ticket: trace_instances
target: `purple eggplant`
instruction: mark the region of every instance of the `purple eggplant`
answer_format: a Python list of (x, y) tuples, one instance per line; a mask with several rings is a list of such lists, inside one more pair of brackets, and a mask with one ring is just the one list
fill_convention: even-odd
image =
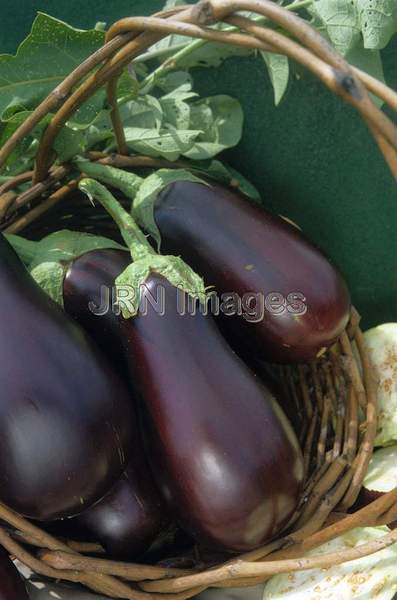
[(139, 436), (134, 406), (130, 392), (84, 333), (36, 284), (4, 237), (0, 235), (0, 373), (1, 388), (0, 409), (0, 500), (19, 513), (34, 519), (49, 520), (78, 514), (104, 496), (124, 472)]
[(100, 317), (97, 312), (104, 300), (104, 288), (106, 300), (111, 300), (113, 286), (118, 275), (130, 264), (131, 260), (129, 253), (112, 249), (99, 249), (85, 253), (72, 261), (68, 266), (63, 283), (63, 295), (64, 309), (89, 335), (123, 377), (128, 380), (128, 368), (125, 357), (120, 349), (119, 319), (115, 312), (109, 309)]
[(130, 464), (125, 472), (107, 495), (97, 503), (76, 517), (63, 521), (61, 531), (66, 537), (70, 537), (70, 532), (77, 532), (77, 538), (99, 542), (105, 550), (108, 557), (120, 560), (132, 560), (142, 556), (150, 547), (152, 543), (169, 522), (166, 510), (160, 494), (153, 481), (144, 457), (140, 456)]
[[(152, 477), (142, 449), (139, 453), (135, 453), (126, 471), (108, 494), (99, 502), (75, 518), (66, 520), (61, 524), (61, 532), (66, 535), (76, 535), (81, 538), (98, 541), (105, 549), (108, 556), (115, 559), (129, 560), (141, 555), (146, 551), (168, 522), (167, 511)], [(116, 278), (131, 262), (130, 254), (122, 251), (111, 249), (101, 249), (88, 252), (73, 260), (67, 268), (63, 284), (63, 298), (65, 311), (84, 329), (123, 375), (128, 378), (127, 361), (120, 342), (120, 318), (110, 309), (100, 316), (94, 313), (89, 307), (100, 307), (103, 301), (103, 287), (111, 291)]]
[(122, 251), (103, 250), (81, 256), (69, 267), (64, 286), (65, 308), (91, 331), (97, 321), (109, 319), (114, 344), (117, 336), (127, 362), (131, 378), (140, 401), (140, 410), (150, 462), (163, 494), (180, 523), (201, 542), (229, 550), (240, 551), (252, 548), (277, 534), (287, 523), (296, 506), (300, 494), (302, 477), (302, 458), (294, 435), (285, 417), (269, 391), (230, 348), (211, 318), (200, 313), (181, 315), (178, 308), (177, 290), (165, 279), (153, 273), (144, 285), (155, 300), (163, 295), (165, 315), (148, 304), (149, 312), (127, 320), (111, 313), (95, 317), (88, 309), (89, 300), (101, 304), (99, 281), (95, 291), (89, 284), (101, 270), (93, 266), (99, 261), (111, 276), (105, 277), (102, 271), (102, 285), (113, 285), (112, 279), (125, 269), (126, 255)]
[(160, 288), (164, 291), (165, 315), (149, 306), (148, 313), (123, 322), (123, 344), (130, 357), (130, 368), (140, 399), (151, 462), (159, 484), (183, 527), (201, 542), (233, 551), (244, 551), (254, 548), (275, 536), (286, 526), (298, 503), (302, 481), (302, 457), (294, 434), (286, 418), (270, 392), (231, 349), (220, 333), (212, 318), (201, 313), (181, 315), (177, 308), (177, 290), (162, 276), (152, 274), (145, 284), (155, 299)]
[[(302, 488), (303, 464), (301, 452), (294, 432), (272, 394), (228, 345), (211, 316), (200, 310), (182, 312), (179, 285), (190, 295), (204, 290), (201, 280), (179, 258), (157, 256), (130, 216), (103, 186), (91, 180), (84, 180), (80, 185), (82, 189), (100, 201), (116, 220), (134, 261), (117, 281), (136, 281), (134, 273), (139, 274), (141, 301), (138, 312), (119, 315), (119, 340), (128, 364), (130, 375), (138, 401), (139, 412), (149, 460), (157, 482), (169, 507), (184, 529), (205, 545), (230, 551), (242, 551), (254, 548), (275, 536), (288, 525), (298, 503)], [(114, 273), (123, 269), (125, 258), (113, 253)], [(82, 286), (81, 306), (88, 307), (86, 287)], [(150, 296), (154, 302), (141, 302)]]
[(231, 316), (221, 312), (221, 326), (226, 336), (238, 351), (248, 352), (257, 359), (283, 363), (308, 362), (333, 344), (348, 323), (350, 311), (350, 295), (341, 275), (320, 250), (310, 243), (296, 227), (249, 201), (237, 192), (214, 183), (206, 185), (189, 181), (178, 181), (167, 186), (157, 197), (155, 207), (155, 220), (161, 234), (162, 252), (180, 255), (203, 277), (208, 286), (214, 286), (219, 296), (237, 295), (242, 303), (238, 305), (241, 315)]
[(2, 549), (0, 549), (0, 600), (29, 600), (24, 581), (6, 552)]

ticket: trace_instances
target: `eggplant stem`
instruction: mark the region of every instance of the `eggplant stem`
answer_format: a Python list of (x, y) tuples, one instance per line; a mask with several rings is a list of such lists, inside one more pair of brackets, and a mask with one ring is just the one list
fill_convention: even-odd
[(133, 260), (137, 261), (150, 255), (156, 255), (155, 251), (132, 217), (122, 206), (105, 186), (92, 179), (84, 178), (79, 185), (79, 189), (85, 193), (91, 198), (98, 200), (119, 227), (122, 236), (131, 253)]

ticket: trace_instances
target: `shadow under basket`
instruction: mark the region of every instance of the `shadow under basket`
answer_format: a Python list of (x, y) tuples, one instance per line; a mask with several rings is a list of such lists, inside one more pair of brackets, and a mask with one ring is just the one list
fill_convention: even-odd
[[(353, 309), (349, 325), (331, 349), (309, 365), (275, 368), (301, 421), (300, 435), (305, 467), (305, 489), (293, 522), (281, 537), (256, 550), (206, 568), (199, 564), (191, 568), (118, 562), (99, 557), (96, 544), (57, 539), (4, 506), (0, 504), (0, 542), (8, 552), (41, 577), (78, 583), (109, 597), (136, 600), (156, 598), (171, 600), (189, 598), (210, 587), (240, 587), (257, 585), (275, 574), (330, 566), (370, 554), (397, 541), (397, 529), (358, 548), (302, 559), (305, 553), (354, 528), (387, 524), (397, 519), (397, 488), (356, 512), (350, 510), (356, 501), (372, 454), (377, 422), (376, 384), (359, 326), (359, 317)], [(83, 62), (39, 105), (0, 150), (0, 166), (16, 146), (49, 113), (55, 114), (43, 134), (37, 151), (35, 170), (17, 176), (0, 187), (0, 211), (1, 229), (9, 234), (23, 231), (30, 237), (41, 237), (60, 228), (82, 229), (112, 236), (116, 231), (100, 210), (68, 197), (76, 189), (80, 176), (73, 172), (73, 164), (56, 164), (53, 144), (59, 131), (77, 108), (101, 87), (106, 86), (118, 152), (108, 156), (94, 151), (87, 156), (90, 160), (127, 168), (179, 167), (179, 164), (128, 153), (116, 100), (117, 81), (122, 69), (154, 43), (171, 33), (284, 54), (309, 69), (333, 92), (357, 109), (368, 125), (393, 174), (397, 178), (397, 129), (389, 118), (372, 102), (369, 91), (397, 111), (397, 94), (387, 86), (350, 65), (305, 21), (269, 0), (215, 0), (190, 6), (175, 7), (148, 18), (134, 17), (121, 20), (110, 28), (104, 46)], [(243, 10), (256, 12), (284, 29), (285, 34), (237, 14)], [(208, 27), (219, 21), (235, 26), (234, 32)], [(17, 190), (20, 183), (30, 184), (21, 194)]]

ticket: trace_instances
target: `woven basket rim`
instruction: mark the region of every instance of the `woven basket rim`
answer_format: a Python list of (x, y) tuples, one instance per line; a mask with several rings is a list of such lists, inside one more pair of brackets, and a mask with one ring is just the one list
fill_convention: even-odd
[[(313, 364), (287, 370), (286, 375), (291, 389), (306, 412), (308, 426), (304, 448), (307, 473), (310, 469), (316, 427), (336, 420), (333, 447), (327, 450), (321, 433), (315, 450), (317, 466), (308, 480), (300, 512), (287, 534), (254, 551), (235, 558), (214, 568), (195, 571), (157, 566), (128, 564), (85, 555), (99, 549), (94, 545), (58, 540), (0, 503), (0, 518), (8, 527), (0, 526), (0, 543), (10, 553), (38, 574), (51, 578), (81, 583), (92, 590), (115, 598), (184, 600), (209, 587), (220, 587), (256, 585), (275, 573), (325, 566), (367, 554), (397, 541), (397, 530), (387, 534), (376, 545), (366, 544), (365, 548), (342, 551), (332, 557), (328, 555), (302, 560), (304, 553), (354, 528), (385, 524), (397, 518), (397, 488), (351, 515), (345, 513), (356, 501), (371, 456), (376, 430), (376, 387), (357, 314), (353, 309), (350, 325), (332, 349)], [(397, 180), (397, 129), (390, 119), (375, 106), (367, 92), (374, 93), (397, 112), (397, 93), (382, 83), (350, 65), (306, 22), (270, 0), (204, 0), (195, 5), (174, 8), (151, 17), (133, 17), (120, 20), (108, 31), (105, 45), (82, 63), (40, 104), (0, 150), (0, 166), (4, 163), (17, 143), (26, 136), (45, 115), (55, 110), (55, 115), (41, 138), (34, 171), (19, 175), (0, 187), (0, 228), (7, 233), (18, 233), (70, 195), (78, 186), (78, 178), (65, 183), (64, 179), (73, 172), (70, 164), (55, 165), (52, 148), (57, 135), (74, 110), (100, 87), (106, 86), (119, 154), (107, 155), (90, 152), (88, 159), (123, 167), (164, 167), (164, 161), (140, 156), (129, 156), (116, 100), (117, 81), (123, 67), (154, 43), (171, 32), (284, 54), (308, 68), (334, 93), (357, 109), (369, 127), (393, 175)], [(285, 35), (237, 14), (243, 10), (255, 12), (282, 26), (290, 35)], [(239, 30), (234, 33), (211, 29), (210, 25), (219, 21), (236, 26)], [(14, 191), (19, 184), (30, 182), (29, 189), (21, 194)], [(341, 397), (345, 401), (343, 418), (336, 410)]]

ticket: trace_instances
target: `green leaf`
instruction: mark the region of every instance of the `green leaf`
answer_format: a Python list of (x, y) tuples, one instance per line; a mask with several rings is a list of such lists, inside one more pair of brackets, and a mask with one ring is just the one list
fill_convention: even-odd
[(83, 132), (79, 130), (74, 130), (69, 127), (63, 127), (56, 139), (54, 144), (54, 148), (57, 154), (57, 157), (60, 162), (64, 162), (73, 158), (84, 150), (85, 137)]
[(193, 81), (191, 75), (186, 71), (172, 71), (156, 80), (156, 86), (167, 94), (163, 98), (176, 96), (180, 99), (185, 100), (189, 98), (197, 96), (198, 94), (192, 91), (193, 85)]
[(29, 240), (17, 235), (11, 234), (4, 234), (4, 236), (11, 245), (23, 263), (28, 267), (35, 258), (37, 254), (38, 246), (40, 242)]
[(156, 200), (160, 192), (166, 187), (172, 183), (178, 181), (189, 181), (208, 185), (205, 181), (201, 179), (184, 169), (160, 169), (146, 178), (141, 185), (137, 193), (133, 203), (133, 216), (144, 230), (155, 240), (158, 249), (160, 247), (161, 239), (160, 233), (154, 219), (154, 208)]
[(67, 124), (76, 129), (84, 129), (88, 128), (102, 110), (105, 104), (105, 99), (106, 95), (104, 90), (101, 89), (80, 106), (70, 119)]
[(49, 235), (36, 244), (36, 255), (31, 262), (29, 268), (32, 276), (40, 286), (54, 301), (63, 306), (63, 283), (65, 274), (70, 262), (89, 251), (107, 248), (126, 250), (125, 247), (109, 239), (103, 237), (85, 233), (66, 230), (62, 230)]
[[(146, 95), (133, 100), (121, 103), (119, 107), (121, 119), (125, 128), (129, 127), (133, 127), (145, 129), (159, 129), (162, 123), (163, 117), (163, 109), (158, 99), (150, 95)], [(109, 110), (102, 110), (91, 124), (87, 131), (85, 147), (88, 149), (103, 142), (109, 142), (114, 139), (114, 134)]]
[(275, 105), (277, 106), (280, 102), (287, 88), (289, 77), (289, 62), (287, 56), (261, 51), (261, 55), (268, 69), (270, 80), (273, 86)]
[(7, 108), (3, 113), (1, 121), (5, 122), (9, 120), (17, 114), (21, 112), (29, 112), (25, 106), (24, 107), (16, 97), (15, 100), (10, 102), (10, 103)]
[(227, 148), (235, 146), (241, 139), (243, 123), (243, 113), (242, 108), (238, 100), (225, 95), (218, 95), (195, 102), (191, 107), (191, 127), (203, 130), (197, 137), (191, 147), (183, 152), (183, 155), (195, 160), (199, 160), (211, 158), (215, 155)]
[(167, 0), (165, 3), (163, 10), (168, 10), (166, 9), (172, 8), (176, 6), (180, 6), (184, 4), (185, 4), (185, 0)]
[[(151, 46), (150, 51), (151, 53), (155, 53), (169, 49), (171, 51), (176, 46), (187, 45), (195, 39), (190, 37), (176, 34), (172, 34), (165, 37), (155, 44)], [(170, 8), (184, 4), (186, 2), (183, 0), (167, 0), (164, 6), (163, 10), (166, 10)]]
[(207, 168), (201, 167), (197, 169), (196, 165), (192, 165), (195, 171), (198, 170), (219, 181), (228, 185), (232, 185), (252, 200), (260, 201), (260, 195), (257, 189), (239, 172), (230, 166), (217, 160), (212, 160), (210, 164)]
[(148, 94), (144, 96), (128, 102), (120, 106), (120, 115), (125, 127), (131, 127), (149, 129), (158, 129), (161, 127), (163, 120), (163, 112), (161, 102), (156, 98)]
[(190, 118), (191, 112), (189, 103), (174, 97), (165, 97), (161, 99), (161, 104), (165, 122), (178, 129), (183, 129), (188, 130), (190, 125)]
[[(28, 137), (19, 142), (9, 157), (6, 162), (6, 168), (10, 168), (14, 163), (24, 163), (26, 167), (32, 166), (36, 149), (34, 142), (38, 140), (44, 129), (51, 121), (52, 115), (49, 114), (37, 125)], [(54, 143), (54, 148), (58, 156), (59, 161), (63, 162), (68, 160), (77, 154), (83, 151), (85, 139), (82, 132), (66, 126), (61, 130)], [(25, 120), (31, 115), (31, 111), (22, 111), (11, 116), (5, 123), (1, 124), (0, 133), (0, 147), (4, 144)]]
[(97, 116), (96, 118), (85, 132), (85, 149), (89, 149), (101, 143), (114, 139), (114, 133), (111, 125), (110, 112), (109, 110), (102, 110)]
[(136, 152), (145, 154), (154, 157), (162, 157), (168, 160), (173, 161), (177, 160), (181, 154), (186, 154), (193, 145), (195, 141), (202, 131), (198, 130), (179, 130), (170, 126), (166, 129), (149, 129), (130, 127), (125, 127), (125, 135), (128, 146)]
[[(16, 163), (22, 163), (28, 170), (29, 166), (33, 158), (27, 155), (27, 151), (32, 142), (36, 133), (38, 133), (43, 127), (38, 126), (32, 134), (18, 143), (8, 158), (3, 169), (8, 170)], [(30, 115), (32, 111), (21, 111), (9, 117), (7, 121), (0, 124), (0, 147), (4, 145), (5, 143), (19, 127)]]
[[(75, 29), (64, 23), (40, 12), (33, 23), (31, 32), (18, 49), (16, 56), (6, 55), (0, 55), (0, 117), (9, 106), (16, 102), (28, 109), (32, 109), (72, 71), (79, 64), (102, 45), (105, 33), (93, 30), (85, 31)], [(93, 98), (87, 106), (92, 106), (94, 102)]]
[(96, 23), (94, 29), (98, 31), (105, 32), (106, 30), (107, 23), (102, 21), (100, 21)]
[(350, 50), (359, 42), (361, 35), (361, 28), (357, 5), (355, 0), (315, 0), (310, 8), (310, 12), (319, 18), (325, 26), (326, 30), (333, 45), (344, 55)]
[(117, 95), (119, 100), (123, 98), (136, 99), (139, 93), (139, 85), (136, 72), (138, 65), (132, 67), (131, 64), (128, 68), (124, 69), (120, 77), (118, 82), (118, 86)]
[(382, 49), (387, 45), (391, 38), (397, 31), (397, 4), (395, 0), (356, 0), (357, 4), (365, 48), (372, 49)]
[(209, 42), (206, 42), (201, 45), (197, 44), (197, 47), (191, 52), (185, 54), (182, 58), (178, 60), (178, 67), (185, 69), (189, 69), (193, 67), (216, 67), (221, 65), (224, 61), (226, 59), (232, 56), (248, 56), (253, 53), (253, 50), (229, 44), (225, 44)]
[(123, 303), (121, 310), (124, 318), (128, 319), (133, 317), (138, 313), (140, 300), (143, 286), (152, 273), (157, 273), (163, 276), (173, 285), (177, 288), (187, 293), (194, 298), (201, 299), (205, 299), (205, 288), (203, 279), (194, 272), (180, 257), (174, 256), (151, 255), (134, 262), (128, 266), (126, 270), (116, 279), (116, 288), (122, 287), (132, 289), (131, 298), (139, 300), (134, 302), (129, 306)]

